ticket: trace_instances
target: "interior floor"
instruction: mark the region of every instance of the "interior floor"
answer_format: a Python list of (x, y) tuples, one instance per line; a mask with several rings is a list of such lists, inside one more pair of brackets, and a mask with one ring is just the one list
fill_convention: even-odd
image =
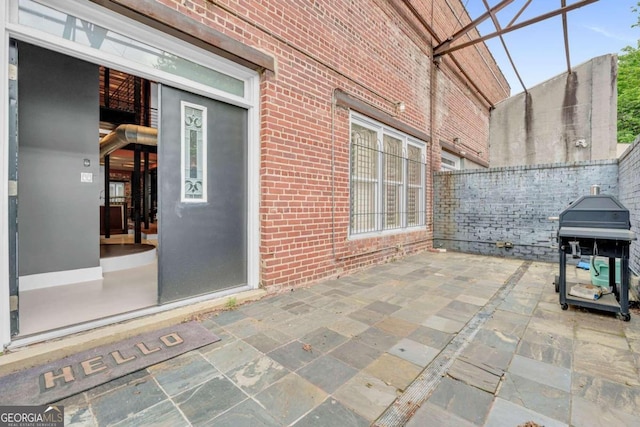
[[(99, 280), (20, 292), (20, 337), (26, 336), (116, 315), (157, 305), (157, 260), (150, 264), (124, 270), (103, 273), (103, 279)], [(111, 244), (133, 243), (133, 235), (117, 235), (107, 239), (101, 238), (101, 244)], [(143, 243), (156, 245), (157, 240), (143, 240)]]

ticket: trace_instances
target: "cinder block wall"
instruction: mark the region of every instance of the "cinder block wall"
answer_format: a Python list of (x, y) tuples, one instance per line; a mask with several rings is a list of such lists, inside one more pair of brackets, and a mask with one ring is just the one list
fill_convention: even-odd
[[(640, 143), (640, 137), (634, 142), (619, 159), (619, 199), (624, 206), (630, 210), (631, 222), (631, 230), (640, 236)], [(637, 241), (631, 244), (630, 266), (635, 272), (640, 273), (640, 245)]]
[[(533, 260), (558, 261), (557, 249), (552, 248), (551, 236), (556, 236), (558, 221), (549, 221), (549, 217), (557, 216), (573, 201), (583, 195), (588, 195), (592, 184), (600, 185), (602, 194), (610, 194), (618, 197), (618, 160), (608, 160), (565, 164), (545, 164), (532, 166), (512, 167), (450, 172), (439, 172), (434, 174), (434, 247), (464, 252)], [(640, 208), (640, 178), (635, 188), (636, 202)], [(514, 248), (498, 247), (497, 242), (510, 242)], [(640, 149), (634, 160), (640, 162)]]

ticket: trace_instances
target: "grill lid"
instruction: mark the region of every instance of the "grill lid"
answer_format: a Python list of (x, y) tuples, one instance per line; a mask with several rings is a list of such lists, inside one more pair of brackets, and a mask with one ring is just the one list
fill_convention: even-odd
[(590, 195), (579, 198), (562, 212), (559, 217), (559, 227), (596, 228), (623, 229), (630, 230), (630, 217), (629, 210), (624, 207), (615, 197), (608, 195)]

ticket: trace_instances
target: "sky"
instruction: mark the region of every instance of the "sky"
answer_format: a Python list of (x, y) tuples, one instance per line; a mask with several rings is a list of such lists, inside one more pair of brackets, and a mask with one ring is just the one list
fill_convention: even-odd
[[(571, 67), (574, 67), (598, 56), (610, 53), (619, 54), (625, 46), (636, 46), (640, 36), (640, 28), (632, 27), (638, 20), (639, 12), (633, 12), (632, 8), (637, 5), (639, 0), (600, 0), (567, 13), (569, 46)], [(504, 40), (525, 86), (530, 88), (568, 70), (567, 66), (561, 15), (548, 19), (503, 35)], [(506, 55), (499, 36), (486, 42), (511, 87), (511, 95), (524, 91)], [(561, 7), (561, 0), (533, 0), (515, 23), (520, 23)], [(525, 4), (527, 0), (514, 0), (511, 4), (500, 11), (497, 16), (501, 26), (505, 27)], [(472, 20), (487, 12), (483, 0), (460, 0), (465, 4)], [(490, 18), (478, 27), (482, 36), (496, 31)], [(498, 4), (501, 0), (486, 0), (490, 7)], [(579, 0), (566, 0), (567, 6), (579, 2)], [(469, 40), (463, 37), (460, 41)]]

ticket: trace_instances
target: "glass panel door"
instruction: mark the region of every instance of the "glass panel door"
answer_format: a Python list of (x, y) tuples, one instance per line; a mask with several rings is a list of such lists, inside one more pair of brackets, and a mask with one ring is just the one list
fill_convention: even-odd
[(160, 105), (158, 178), (159, 182), (159, 304), (247, 285), (247, 110), (160, 84)]

